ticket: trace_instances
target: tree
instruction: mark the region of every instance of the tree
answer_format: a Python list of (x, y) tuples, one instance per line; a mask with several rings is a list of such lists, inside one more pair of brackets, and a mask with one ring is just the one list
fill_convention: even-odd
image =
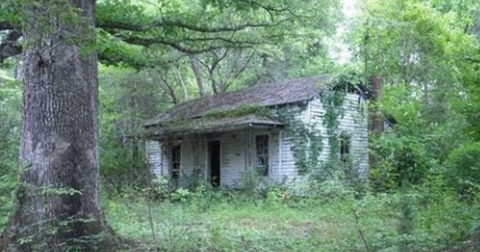
[(104, 220), (99, 198), (98, 145), (98, 108), (97, 59), (110, 64), (123, 64), (140, 68), (159, 64), (149, 56), (152, 51), (163, 57), (166, 63), (175, 60), (167, 57), (172, 50), (187, 55), (228, 48), (250, 48), (259, 45), (280, 43), (286, 36), (303, 38), (309, 34), (288, 32), (292, 27), (321, 22), (327, 27), (331, 1), (251, 1), (197, 0), (183, 6), (183, 1), (161, 1), (153, 8), (146, 8), (146, 1), (110, 0), (99, 1), (97, 6), (95, 0), (8, 0), (0, 3), (0, 64), (10, 57), (23, 53), (23, 108), (19, 165), (20, 185), (16, 194), (16, 205), (0, 244), (4, 251), (87, 251), (108, 250), (105, 246), (109, 244), (110, 233)]
[[(465, 128), (465, 119), (454, 106), (457, 101), (463, 101), (466, 90), (463, 86), (464, 70), (472, 68), (472, 63), (468, 66), (464, 63), (466, 55), (472, 55), (475, 39), (464, 28), (473, 23), (469, 13), (460, 6), (463, 1), (424, 1), (416, 0), (398, 1), (370, 0), (365, 2), (365, 7), (354, 33), (354, 38), (358, 65), (362, 65), (366, 76), (380, 74), (384, 77), (387, 94), (380, 109), (386, 114), (394, 117), (397, 122), (394, 134), (387, 134), (380, 143), (385, 149), (384, 158), (396, 157), (386, 162), (391, 168), (379, 167), (383, 170), (408, 170), (404, 166), (426, 175), (423, 171), (431, 171), (443, 164), (450, 151), (458, 145), (464, 144), (465, 136), (461, 129)], [(402, 174), (381, 172), (391, 178), (395, 176), (401, 181)], [(400, 146), (408, 146), (408, 149), (386, 144), (394, 142)], [(389, 85), (398, 87), (389, 89)], [(402, 156), (405, 161), (399, 162)]]
[(22, 56), (23, 62), (23, 121), (21, 129), (21, 147), (19, 163), (21, 185), (16, 194), (16, 205), (10, 219), (9, 225), (3, 237), (2, 251), (94, 251), (107, 240), (103, 235), (108, 234), (99, 198), (98, 135), (98, 118), (97, 55), (93, 50), (85, 50), (86, 45), (92, 44), (95, 40), (94, 20), (95, 8), (95, 0), (70, 0), (68, 1), (33, 1), (25, 3), (22, 12), (26, 18), (22, 28), (23, 37), (27, 44)]

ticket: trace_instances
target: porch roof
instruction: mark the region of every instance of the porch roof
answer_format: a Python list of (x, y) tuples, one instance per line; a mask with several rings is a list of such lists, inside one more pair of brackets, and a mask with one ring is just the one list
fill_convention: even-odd
[(141, 135), (146, 138), (164, 138), (168, 137), (202, 133), (220, 132), (241, 129), (252, 127), (282, 127), (284, 123), (264, 116), (252, 115), (244, 115), (246, 116), (217, 118), (199, 118), (179, 121), (168, 124), (161, 127), (154, 127), (146, 129)]

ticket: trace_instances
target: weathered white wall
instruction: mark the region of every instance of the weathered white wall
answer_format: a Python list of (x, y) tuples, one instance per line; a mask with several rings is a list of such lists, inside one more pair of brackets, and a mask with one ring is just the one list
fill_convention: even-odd
[[(180, 142), (181, 148), (181, 173), (186, 177), (192, 176), (194, 169), (201, 169), (205, 179), (209, 179), (208, 148), (208, 142), (216, 140), (220, 141), (220, 157), (221, 175), (220, 180), (222, 185), (231, 186), (240, 186), (244, 178), (244, 174), (247, 168), (253, 168), (255, 161), (255, 135), (260, 134), (268, 134), (270, 137), (270, 164), (269, 177), (275, 180), (280, 180), (278, 165), (279, 163), (279, 129), (270, 130), (249, 128), (240, 130), (218, 133), (213, 135), (197, 136), (190, 138), (186, 138)], [(147, 159), (151, 168), (156, 175), (168, 176), (168, 171), (170, 152), (170, 146), (164, 143), (163, 149), (159, 141), (147, 140)]]
[[(337, 133), (347, 133), (351, 138), (351, 155), (354, 167), (362, 174), (366, 176), (368, 165), (368, 140), (367, 113), (366, 102), (359, 94), (348, 93), (345, 98), (343, 104), (343, 109), (344, 113), (338, 119), (340, 124)], [(322, 152), (320, 156), (321, 160), (327, 160), (330, 152), (330, 147), (328, 141), (327, 129), (323, 123), (326, 110), (323, 106), (321, 99), (318, 97), (312, 100), (309, 104), (310, 117), (309, 122), (317, 125), (317, 129), (321, 132), (323, 145)]]
[(181, 145), (181, 156), (180, 165), (181, 175), (184, 176), (192, 176), (194, 168), (196, 164), (194, 162), (194, 156), (196, 152), (194, 152), (193, 140), (195, 140), (191, 138), (188, 138), (181, 142), (180, 147)]
[[(269, 145), (270, 157), (269, 177), (279, 183), (285, 179), (292, 180), (299, 177), (292, 151), (292, 138), (283, 129), (262, 129), (248, 128), (240, 130), (224, 132), (214, 134), (190, 136), (181, 141), (181, 171), (189, 177), (196, 168), (202, 171), (205, 179), (209, 179), (208, 166), (208, 141), (220, 140), (221, 185), (236, 186), (242, 183), (246, 169), (251, 168), (255, 165), (255, 134), (268, 134), (270, 141)], [(344, 114), (339, 119), (339, 133), (343, 132), (351, 136), (351, 153), (354, 165), (362, 174), (367, 175), (368, 157), (367, 153), (368, 141), (367, 116), (364, 100), (358, 95), (348, 93), (344, 101)], [(323, 123), (325, 110), (319, 96), (306, 103), (288, 105), (286, 109), (295, 115), (295, 119), (314, 126), (321, 132), (323, 145), (320, 160), (327, 161), (330, 151), (328, 140), (327, 130)], [(147, 159), (153, 172), (158, 175), (168, 176), (169, 156), (169, 148), (167, 144), (162, 145), (159, 141), (148, 140), (146, 144), (147, 152)]]
[[(163, 153), (162, 149), (162, 145), (159, 141), (153, 140), (147, 140), (146, 143), (146, 157), (150, 170), (155, 174), (160, 176), (164, 176), (168, 175), (168, 170), (164, 169), (162, 159)], [(164, 172), (167, 171), (166, 173)]]
[[(281, 143), (279, 153), (281, 152), (281, 159), (279, 162), (279, 168), (278, 166), (279, 174), (278, 181), (282, 181), (286, 180), (290, 181), (298, 176), (297, 168), (295, 162), (296, 162), (293, 155), (292, 148), (293, 146), (292, 137), (283, 130), (282, 130), (280, 142)], [(292, 113), (294, 116), (294, 120), (302, 121), (303, 122), (308, 123), (310, 114), (309, 107), (308, 103), (306, 104), (301, 104), (289, 105), (283, 109), (287, 109), (288, 113)]]
[(362, 175), (366, 178), (368, 174), (368, 113), (367, 102), (360, 95), (348, 93), (344, 102), (345, 114), (340, 121), (341, 123), (339, 128), (343, 131), (349, 133), (351, 137), (352, 150), (351, 152), (353, 164)]
[(244, 147), (246, 130), (242, 130), (240, 131), (236, 131), (226, 132), (222, 134), (220, 139), (221, 149), (221, 172), (220, 181), (222, 185), (234, 186), (239, 183), (240, 183), (246, 168), (245, 149)]

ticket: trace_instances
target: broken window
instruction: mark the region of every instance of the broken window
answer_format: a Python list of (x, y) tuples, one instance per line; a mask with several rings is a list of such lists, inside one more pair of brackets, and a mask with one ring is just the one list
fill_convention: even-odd
[(178, 185), (178, 181), (180, 177), (180, 169), (181, 153), (181, 149), (180, 145), (176, 145), (172, 147), (171, 154), (171, 175), (172, 183), (176, 186)]
[(269, 168), (269, 136), (267, 135), (257, 135), (256, 138), (256, 144), (257, 168), (258, 174), (264, 176), (268, 176)]

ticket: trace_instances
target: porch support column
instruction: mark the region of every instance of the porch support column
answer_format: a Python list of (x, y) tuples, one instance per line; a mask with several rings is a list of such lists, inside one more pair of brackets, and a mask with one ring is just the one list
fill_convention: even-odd
[(282, 179), (282, 144), (283, 130), (280, 129), (278, 132), (278, 147), (279, 151), (278, 156), (279, 154), (278, 167), (278, 182), (280, 183)]

